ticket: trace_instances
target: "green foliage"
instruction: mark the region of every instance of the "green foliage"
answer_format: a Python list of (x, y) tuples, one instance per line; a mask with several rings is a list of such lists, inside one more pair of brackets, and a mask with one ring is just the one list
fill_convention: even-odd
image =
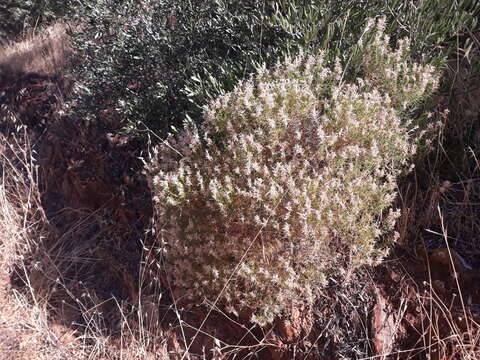
[(479, 6), (475, 1), (425, 0), (410, 2), (399, 0), (348, 1), (260, 0), (237, 1), (231, 0), (191, 0), (187, 1), (163, 0), (107, 0), (97, 1), (87, 0), (75, 7), (70, 18), (79, 22), (81, 31), (72, 34), (81, 60), (75, 68), (81, 83), (77, 96), (76, 114), (79, 118), (92, 120), (97, 117), (99, 107), (116, 109), (125, 121), (127, 130), (133, 132), (145, 130), (144, 124), (155, 130), (167, 132), (172, 125), (179, 127), (187, 116), (197, 122), (201, 121), (202, 106), (223, 93), (230, 91), (240, 79), (244, 79), (263, 63), (268, 67), (287, 54), (295, 55), (302, 49), (310, 51), (326, 50), (329, 60), (337, 57), (348, 63), (346, 56), (362, 35), (359, 31), (370, 17), (387, 16), (387, 32), (393, 40), (406, 36), (412, 39), (411, 48), (414, 55), (424, 55), (426, 60), (437, 63), (456, 45), (455, 34), (473, 26)]
[(456, 35), (475, 27), (480, 10), (480, 4), (474, 0), (451, 1), (447, 0), (421, 0), (417, 1), (385, 0), (360, 1), (356, 0), (338, 1), (330, 0), (324, 1), (282, 0), (276, 2), (274, 15), (270, 18), (288, 34), (288, 48), (293, 49), (305, 48), (328, 49), (333, 57), (344, 57), (361, 35), (360, 29), (366, 24), (367, 19), (382, 16), (387, 19), (387, 26), (385, 30), (393, 40), (406, 37), (410, 38), (412, 43), (412, 51), (414, 55), (438, 60), (457, 47)]
[(366, 36), (355, 47), (363, 56), (352, 59), (357, 76), (346, 82), (344, 68), (339, 60), (329, 67), (324, 51), (312, 56), (302, 55), (286, 59), (271, 70), (260, 68), (254, 77), (237, 85), (234, 90), (213, 101), (205, 110), (205, 123), (202, 127), (189, 126), (176, 138), (172, 137), (157, 149), (158, 155), (150, 166), (153, 193), (160, 222), (158, 233), (159, 242), (157, 263), (164, 262), (169, 282), (175, 287), (176, 295), (193, 301), (216, 300), (232, 313), (249, 314), (253, 322), (264, 324), (283, 314), (290, 304), (310, 303), (330, 275), (343, 276), (359, 266), (374, 263), (385, 254), (385, 244), (380, 244), (379, 238), (392, 232), (396, 214), (389, 209), (395, 196), (396, 178), (408, 163), (415, 150), (415, 138), (410, 135), (411, 121), (402, 121), (399, 115), (408, 105), (425, 97), (435, 88), (438, 80), (432, 67), (410, 62), (408, 41), (399, 41), (398, 50), (390, 50), (388, 36), (383, 34), (384, 20), (375, 25), (370, 21), (364, 32)]
[(82, 24), (81, 31), (74, 34), (73, 39), (81, 55), (77, 73), (82, 83), (83, 95), (77, 109), (84, 110), (78, 114), (83, 118), (96, 118), (96, 113), (91, 109), (99, 107), (113, 107), (125, 117), (132, 131), (144, 128), (143, 123), (156, 130), (168, 130), (171, 125), (181, 125), (187, 113), (198, 119), (201, 109), (192, 103), (191, 98), (184, 92), (188, 80), (195, 82), (206, 73), (211, 85), (203, 90), (204, 96), (216, 96), (220, 88), (233, 86), (247, 65), (253, 62), (259, 48), (270, 46), (269, 28), (262, 33), (263, 6), (261, 0), (238, 1), (195, 0), (182, 2), (145, 0), (141, 1), (87, 1), (75, 11), (72, 17)]

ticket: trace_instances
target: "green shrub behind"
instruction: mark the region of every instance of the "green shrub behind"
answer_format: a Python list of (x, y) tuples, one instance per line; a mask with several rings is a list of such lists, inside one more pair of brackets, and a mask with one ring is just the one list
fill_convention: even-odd
[[(263, 0), (234, 1), (206, 0), (177, 1), (173, 0), (106, 0), (98, 1), (85, 1), (72, 12), (72, 19), (82, 24), (81, 30), (73, 33), (73, 40), (78, 51), (78, 65), (74, 70), (81, 86), (78, 90), (74, 115), (82, 119), (96, 120), (100, 108), (113, 108), (120, 114), (128, 132), (139, 134), (146, 126), (160, 133), (166, 133), (172, 125), (181, 127), (187, 115), (197, 119), (201, 111), (197, 104), (205, 98), (216, 97), (223, 87), (231, 89), (244, 74), (254, 68), (253, 62), (266, 60), (264, 48), (273, 56), (278, 50), (270, 38), (278, 40), (280, 35), (272, 28), (262, 30), (264, 12)], [(198, 86), (195, 96), (185, 88)], [(208, 86), (201, 85), (200, 76), (208, 81)]]
[(328, 60), (338, 57), (346, 63), (369, 17), (387, 16), (388, 22), (386, 32), (395, 40), (407, 36), (412, 40), (412, 53), (416, 56), (426, 55), (427, 60), (437, 62), (457, 46), (456, 34), (463, 29), (470, 28), (475, 19), (474, 12), (479, 10), (480, 3), (473, 0), (422, 0), (418, 1), (388, 0), (361, 1), (357, 0), (249, 0), (245, 1), (231, 0), (86, 0), (72, 2), (71, 20), (82, 25), (77, 32), (72, 33), (80, 63), (74, 67), (75, 76), (80, 86), (74, 97), (75, 104), (73, 114), (76, 118), (95, 121), (102, 108), (114, 109), (121, 115), (126, 132), (142, 134), (146, 126), (164, 134), (173, 126), (181, 127), (187, 116), (199, 123), (202, 119), (201, 107), (225, 92), (231, 91), (238, 81), (245, 79), (264, 63), (271, 68), (283, 55), (295, 56), (302, 48), (306, 52), (325, 50)]
[(324, 53), (287, 58), (272, 69), (261, 68), (252, 79), (241, 82), (234, 90), (211, 103), (204, 111), (205, 124), (200, 127), (190, 126), (177, 137), (172, 137), (157, 149), (157, 156), (150, 166), (154, 199), (160, 224), (158, 232), (160, 258), (156, 262), (165, 261), (165, 268), (176, 295), (189, 298), (193, 301), (216, 300), (232, 313), (249, 314), (254, 322), (264, 324), (281, 315), (290, 303), (310, 301), (331, 276), (343, 276), (359, 266), (377, 262), (387, 249), (378, 239), (392, 232), (397, 213), (389, 209), (395, 196), (395, 177), (404, 169), (415, 149), (410, 123), (401, 121), (399, 114), (410, 103), (421, 99), (436, 86), (437, 80), (432, 67), (411, 62), (408, 56), (408, 41), (401, 41), (397, 50), (390, 50), (388, 36), (384, 35), (384, 22), (380, 21), (375, 25), (371, 21), (365, 32), (365, 40), (359, 43), (357, 49), (364, 57), (354, 59), (360, 80), (344, 81), (344, 69), (338, 60), (333, 67), (327, 65)]

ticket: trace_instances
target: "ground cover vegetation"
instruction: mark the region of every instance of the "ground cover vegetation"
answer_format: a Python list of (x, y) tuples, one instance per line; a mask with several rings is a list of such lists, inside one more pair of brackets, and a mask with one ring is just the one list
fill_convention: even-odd
[(264, 359), (383, 358), (478, 359), (480, 326), (478, 277), (478, 148), (479, 4), (475, 1), (350, 1), (254, 0), (242, 2), (224, 0), (190, 1), (8, 1), (0, 4), (2, 44), (0, 51), (0, 129), (1, 133), (0, 236), (0, 354), (6, 358), (151, 359), (258, 358)]

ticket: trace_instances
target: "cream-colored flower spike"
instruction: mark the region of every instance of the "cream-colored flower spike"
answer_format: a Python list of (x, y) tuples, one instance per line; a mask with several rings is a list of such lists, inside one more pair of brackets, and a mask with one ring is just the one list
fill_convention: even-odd
[(199, 128), (190, 125), (178, 137), (172, 137), (157, 149), (158, 154), (149, 167), (159, 226), (158, 235), (161, 240), (166, 273), (176, 293), (195, 302), (219, 300), (218, 304), (234, 314), (251, 314), (251, 320), (261, 324), (273, 321), (292, 302), (310, 302), (331, 275), (341, 275), (361, 265), (376, 263), (385, 254), (386, 244), (378, 239), (391, 237), (397, 213), (390, 208), (395, 195), (395, 179), (408, 163), (415, 150), (415, 139), (410, 136), (410, 123), (400, 120), (399, 112), (408, 105), (425, 97), (436, 87), (438, 80), (432, 67), (413, 63), (409, 58), (409, 41), (399, 41), (397, 49), (391, 49), (382, 21), (369, 23), (350, 65), (359, 72), (348, 78), (339, 60), (331, 67), (326, 64), (324, 53), (287, 58), (270, 70), (263, 68), (252, 78), (241, 83), (231, 92), (211, 103), (204, 111), (205, 123)]

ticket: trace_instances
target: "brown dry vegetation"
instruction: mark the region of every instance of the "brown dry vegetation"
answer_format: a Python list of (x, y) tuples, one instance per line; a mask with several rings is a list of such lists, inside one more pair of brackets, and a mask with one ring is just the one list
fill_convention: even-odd
[[(397, 304), (405, 303), (408, 334), (409, 339), (402, 344), (404, 348), (419, 349), (407, 353), (418, 358), (429, 357), (433, 359), (477, 359), (480, 355), (480, 314), (478, 305), (480, 301), (478, 244), (479, 218), (479, 164), (475, 154), (478, 153), (480, 90), (478, 86), (479, 74), (472, 69), (472, 64), (478, 61), (478, 45), (470, 56), (458, 53), (449, 62), (443, 81), (443, 89), (435, 99), (435, 112), (431, 115), (437, 118), (440, 131), (432, 139), (424, 156), (418, 160), (416, 171), (400, 186), (400, 204), (403, 213), (397, 228), (401, 235), (399, 250), (395, 253), (403, 255), (396, 264), (404, 269), (400, 272), (405, 279), (397, 297)], [(412, 310), (409, 319), (407, 302)]]
[(23, 40), (5, 44), (1, 47), (2, 53), (0, 60), (0, 73), (5, 74), (12, 74), (35, 73), (45, 75), (61, 75), (65, 67), (68, 56), (71, 50), (65, 31), (65, 26), (61, 21), (47, 28), (39, 34), (30, 33), (25, 35)]
[(151, 198), (140, 159), (149, 149), (118, 133), (118, 120), (106, 111), (97, 126), (68, 121), (63, 115), (63, 100), (69, 88), (64, 76), (69, 46), (60, 23), (43, 33), (3, 47), (0, 58), (1, 81), (0, 92), (4, 92), (0, 116), (0, 359), (200, 359), (204, 358), (317, 359), (475, 359), (480, 357), (478, 246), (480, 190), (479, 161), (462, 141), (468, 135), (478, 136), (479, 97), (478, 80), (468, 72), (468, 59), (454, 60), (445, 81), (453, 80), (448, 93), (439, 95), (436, 114), (444, 129), (431, 145), (431, 155), (418, 161), (425, 162), (401, 187), (399, 202), (404, 212), (398, 226), (401, 237), (400, 245), (389, 260), (379, 267), (360, 271), (346, 284), (331, 284), (325, 296), (318, 300), (310, 317), (296, 311), (290, 324), (276, 324), (264, 329), (255, 328), (207, 307), (183, 309), (168, 290), (150, 286), (143, 264), (151, 239)]

